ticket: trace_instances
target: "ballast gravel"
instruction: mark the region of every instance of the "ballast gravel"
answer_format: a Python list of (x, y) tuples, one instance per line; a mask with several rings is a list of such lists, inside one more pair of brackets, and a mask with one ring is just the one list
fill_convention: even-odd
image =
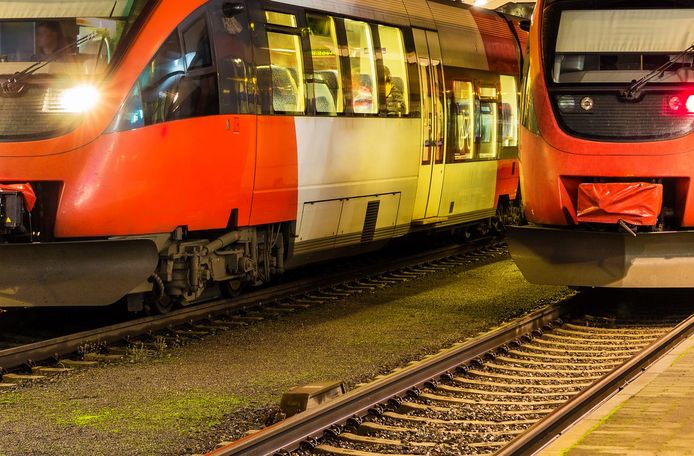
[(145, 353), (126, 362), (100, 366), (51, 378), (36, 385), (0, 393), (0, 455), (182, 455), (209, 451), (220, 441), (238, 438), (249, 430), (260, 427), (277, 409), (281, 393), (294, 386), (324, 380), (343, 380), (349, 388), (492, 328), (500, 324), (569, 294), (566, 288), (535, 286), (527, 283), (507, 255), (499, 255), (473, 267), (455, 268), (352, 297), (319, 305), (303, 311), (224, 332), (152, 355)]

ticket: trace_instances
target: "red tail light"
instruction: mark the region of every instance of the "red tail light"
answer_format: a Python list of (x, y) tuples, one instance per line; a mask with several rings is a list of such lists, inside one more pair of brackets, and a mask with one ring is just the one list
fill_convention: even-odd
[(669, 112), (676, 114), (680, 114), (685, 115), (694, 114), (694, 95), (674, 95), (667, 98), (667, 108)]

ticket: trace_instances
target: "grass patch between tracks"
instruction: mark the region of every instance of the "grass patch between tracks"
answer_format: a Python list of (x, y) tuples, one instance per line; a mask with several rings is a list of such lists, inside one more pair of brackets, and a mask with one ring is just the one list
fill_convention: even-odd
[(224, 416), (239, 407), (244, 405), (244, 401), (234, 396), (230, 396), (197, 392), (186, 394), (179, 394), (171, 398), (139, 404), (134, 404), (118, 407), (89, 408), (75, 401), (68, 401), (65, 405), (65, 409), (56, 414), (55, 421), (58, 425), (90, 427), (102, 431), (117, 433), (157, 431), (163, 429), (175, 429), (182, 433), (192, 433), (204, 430), (219, 424)]

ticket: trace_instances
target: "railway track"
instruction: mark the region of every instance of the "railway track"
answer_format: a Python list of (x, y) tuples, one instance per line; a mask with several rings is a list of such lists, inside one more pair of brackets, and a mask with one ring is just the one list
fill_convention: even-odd
[(0, 386), (11, 387), (12, 383), (39, 379), (44, 375), (62, 372), (74, 368), (92, 365), (101, 361), (115, 361), (125, 357), (130, 347), (160, 347), (168, 344), (206, 336), (236, 326), (243, 325), (322, 304), (327, 301), (340, 299), (421, 277), (429, 274), (466, 266), (506, 253), (506, 246), (495, 238), (488, 237), (460, 245), (450, 245), (415, 254), (390, 258), (384, 261), (358, 260), (344, 266), (320, 270), (320, 274), (312, 273), (307, 277), (291, 280), (248, 293), (233, 299), (218, 300), (180, 309), (165, 315), (144, 317), (52, 338), (21, 343), (11, 347), (0, 349), (0, 372), (2, 379)]
[(580, 296), (537, 312), (481, 338), (440, 353), (351, 392), (318, 408), (296, 415), (252, 435), (211, 452), (211, 456), (285, 454), (307, 455), (326, 454), (350, 456), (488, 454), (531, 454), (578, 418), (618, 389), (694, 330), (694, 317), (687, 318), (688, 312), (679, 310), (668, 316), (638, 316), (620, 319), (586, 317), (574, 300), (583, 301)]

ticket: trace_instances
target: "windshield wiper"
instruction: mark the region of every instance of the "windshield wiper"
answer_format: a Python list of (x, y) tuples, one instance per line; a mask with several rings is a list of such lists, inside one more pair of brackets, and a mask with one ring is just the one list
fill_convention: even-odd
[(665, 71), (675, 64), (681, 58), (693, 52), (694, 52), (694, 43), (679, 54), (667, 62), (655, 69), (651, 71), (640, 79), (634, 81), (622, 92), (622, 96), (628, 101), (635, 101), (640, 97), (641, 91), (648, 83), (659, 75), (662, 77)]
[(21, 94), (25, 87), (24, 83), (28, 77), (43, 68), (50, 63), (62, 57), (69, 51), (78, 47), (83, 44), (96, 38), (100, 34), (95, 31), (78, 39), (74, 42), (56, 51), (44, 60), (37, 61), (24, 70), (15, 73), (6, 80), (0, 83), (0, 95), (7, 96), (16, 96)]

